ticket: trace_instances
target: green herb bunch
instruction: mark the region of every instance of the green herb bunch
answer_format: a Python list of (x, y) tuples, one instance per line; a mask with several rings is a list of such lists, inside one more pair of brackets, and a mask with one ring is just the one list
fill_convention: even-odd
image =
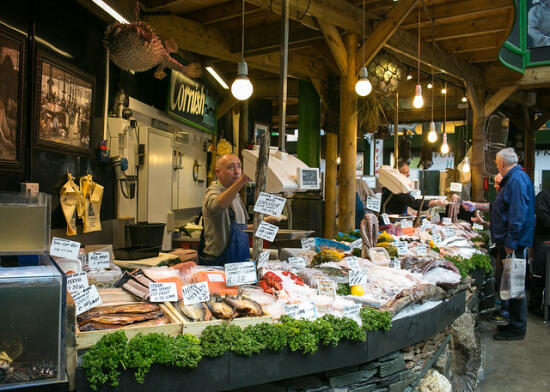
[(446, 259), (450, 260), (456, 266), (460, 273), (462, 278), (465, 278), (473, 269), (479, 268), (483, 270), (488, 273), (492, 270), (492, 266), (490, 260), (490, 256), (483, 254), (475, 254), (470, 258), (463, 258), (459, 256), (446, 256)]
[(351, 294), (351, 289), (348, 283), (338, 283), (337, 289), (336, 291), (337, 295), (342, 296), (352, 295)]
[(375, 309), (368, 307), (363, 307), (360, 311), (360, 315), (362, 322), (362, 326), (365, 331), (374, 331), (379, 329), (385, 332), (391, 328), (391, 313), (386, 311), (387, 312), (381, 312)]

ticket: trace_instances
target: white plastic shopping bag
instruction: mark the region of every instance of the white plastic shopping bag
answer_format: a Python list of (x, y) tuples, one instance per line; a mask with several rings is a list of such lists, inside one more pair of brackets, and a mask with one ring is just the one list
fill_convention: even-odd
[(516, 258), (515, 253), (513, 253), (502, 260), (503, 266), (503, 270), (500, 289), (500, 296), (502, 300), (515, 299), (519, 299), (524, 297), (526, 264), (526, 259)]

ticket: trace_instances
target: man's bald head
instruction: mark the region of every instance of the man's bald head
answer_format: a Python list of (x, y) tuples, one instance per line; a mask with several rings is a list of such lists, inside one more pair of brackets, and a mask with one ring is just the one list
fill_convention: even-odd
[(221, 184), (226, 188), (227, 188), (233, 184), (241, 177), (242, 173), (242, 168), (241, 163), (239, 157), (233, 154), (225, 154), (216, 159), (216, 165), (215, 172)]

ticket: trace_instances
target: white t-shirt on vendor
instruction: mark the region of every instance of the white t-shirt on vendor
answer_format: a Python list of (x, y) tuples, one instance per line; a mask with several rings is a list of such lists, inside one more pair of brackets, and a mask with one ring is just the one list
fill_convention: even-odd
[(226, 189), (219, 181), (215, 181), (207, 190), (203, 201), (202, 208), (205, 244), (204, 251), (206, 258), (214, 258), (220, 256), (226, 248), (229, 240), (230, 232), (230, 223), (229, 208), (232, 208), (235, 215), (236, 224), (246, 224), (248, 216), (243, 203), (238, 193), (234, 198), (230, 207), (222, 208), (218, 207), (217, 196)]

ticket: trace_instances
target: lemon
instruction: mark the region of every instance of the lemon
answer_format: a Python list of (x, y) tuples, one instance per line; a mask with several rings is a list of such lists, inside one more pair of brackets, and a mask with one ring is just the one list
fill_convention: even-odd
[(352, 286), (351, 287), (351, 294), (353, 295), (360, 296), (364, 295), (364, 290), (362, 286), (360, 285), (354, 285)]

